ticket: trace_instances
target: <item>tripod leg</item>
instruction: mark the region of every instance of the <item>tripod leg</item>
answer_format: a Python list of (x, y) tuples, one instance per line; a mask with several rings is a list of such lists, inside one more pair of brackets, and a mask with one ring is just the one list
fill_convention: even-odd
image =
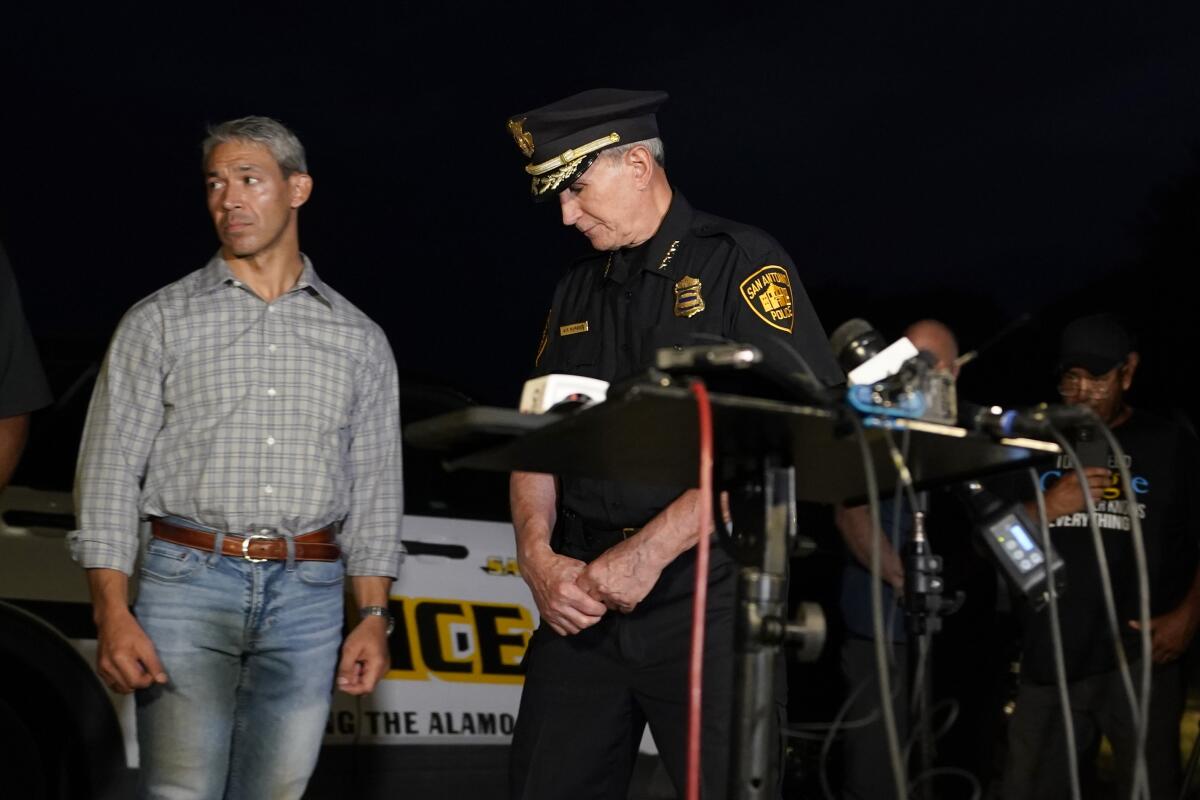
[(794, 472), (767, 462), (762, 469), (761, 534), (748, 536), (739, 551), (742, 567), (739, 574), (737, 615), (735, 631), (735, 685), (732, 741), (730, 797), (740, 800), (765, 800), (776, 796), (780, 787), (781, 773), (778, 720), (775, 711), (775, 686), (777, 679), (777, 659), (783, 640), (786, 622), (787, 551), (794, 518)]

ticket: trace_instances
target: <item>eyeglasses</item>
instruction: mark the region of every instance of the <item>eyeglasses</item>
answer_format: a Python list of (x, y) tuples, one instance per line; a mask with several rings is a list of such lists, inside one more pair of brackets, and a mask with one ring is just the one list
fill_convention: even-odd
[(1113, 391), (1113, 378), (1119, 375), (1120, 366), (1100, 376), (1082, 375), (1070, 372), (1061, 375), (1057, 389), (1060, 395), (1064, 397), (1070, 397), (1077, 396), (1083, 393), (1085, 386), (1091, 396), (1097, 398), (1107, 397)]

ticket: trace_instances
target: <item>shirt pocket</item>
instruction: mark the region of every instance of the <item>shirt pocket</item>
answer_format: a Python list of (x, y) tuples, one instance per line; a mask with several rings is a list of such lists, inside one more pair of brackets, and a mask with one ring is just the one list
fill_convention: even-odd
[(583, 375), (589, 375), (598, 366), (601, 342), (598, 332), (582, 332), (564, 336), (556, 332), (554, 343), (555, 351), (552, 371)]

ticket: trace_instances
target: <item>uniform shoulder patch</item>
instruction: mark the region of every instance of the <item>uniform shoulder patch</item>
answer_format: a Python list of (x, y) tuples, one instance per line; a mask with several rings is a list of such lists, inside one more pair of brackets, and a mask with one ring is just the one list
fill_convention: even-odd
[(776, 265), (765, 265), (741, 282), (740, 287), (740, 294), (756, 316), (771, 327), (789, 333), (793, 331), (793, 307), (792, 290), (788, 271), (785, 267)]

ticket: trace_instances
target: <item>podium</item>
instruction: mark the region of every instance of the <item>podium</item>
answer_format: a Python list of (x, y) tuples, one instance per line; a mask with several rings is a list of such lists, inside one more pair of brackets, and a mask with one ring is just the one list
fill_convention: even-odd
[[(795, 499), (829, 503), (866, 499), (862, 450), (849, 420), (840, 412), (775, 400), (715, 393), (711, 397), (714, 434), (714, 486), (745, 487), (735, 510), (734, 549), (739, 562), (730, 797), (758, 800), (769, 797), (779, 782), (773, 692), (778, 654), (786, 636), (786, 573)], [(414, 445), (444, 451), (448, 469), (514, 470), (623, 481), (685, 489), (698, 487), (698, 426), (695, 402), (690, 390), (666, 378), (627, 386), (604, 402), (569, 414), (527, 415), (510, 409), (470, 408), (406, 426), (405, 437)], [(905, 433), (908, 440), (907, 465), (917, 490), (1017, 468), (1059, 451), (1056, 445), (1033, 440), (993, 440), (958, 428), (915, 420), (866, 420), (865, 439), (882, 494), (892, 490), (898, 482), (884, 428)]]

